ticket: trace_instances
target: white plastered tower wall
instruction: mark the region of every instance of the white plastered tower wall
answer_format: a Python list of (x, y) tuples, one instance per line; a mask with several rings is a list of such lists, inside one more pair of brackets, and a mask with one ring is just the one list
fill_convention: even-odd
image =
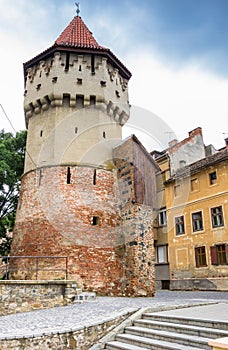
[(25, 172), (34, 169), (34, 164), (39, 167), (65, 163), (76, 164), (82, 162), (97, 163), (98, 159), (87, 155), (101, 143), (105, 143), (105, 147), (102, 147), (102, 152), (99, 156), (99, 163), (112, 158), (112, 149), (122, 138), (122, 127), (129, 117), (128, 89), (127, 88), (128, 80), (122, 76), (117, 68), (113, 67), (106, 57), (99, 55), (79, 54), (72, 52), (55, 52), (53, 56), (39, 62), (28, 69), (26, 78), (24, 106), (26, 121), (28, 125), (27, 154), (25, 165)]

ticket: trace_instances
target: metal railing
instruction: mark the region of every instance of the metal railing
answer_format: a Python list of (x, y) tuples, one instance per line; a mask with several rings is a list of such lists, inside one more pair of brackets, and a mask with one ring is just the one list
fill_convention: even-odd
[[(4, 273), (3, 279), (11, 280), (10, 275), (16, 272), (24, 271), (28, 273), (35, 273), (35, 279), (38, 280), (39, 272), (60, 272), (64, 273), (64, 278), (60, 278), (67, 280), (68, 278), (68, 256), (0, 256), (2, 260), (2, 270)], [(58, 259), (63, 259), (64, 261), (63, 266), (54, 266), (54, 260)], [(42, 260), (48, 260), (53, 261), (50, 268), (44, 264), (41, 266), (40, 264)], [(17, 260), (21, 260), (20, 263), (15, 266), (14, 262)], [(29, 263), (24, 262), (28, 258)], [(23, 264), (22, 259), (25, 259)], [(45, 277), (41, 279), (46, 279)]]

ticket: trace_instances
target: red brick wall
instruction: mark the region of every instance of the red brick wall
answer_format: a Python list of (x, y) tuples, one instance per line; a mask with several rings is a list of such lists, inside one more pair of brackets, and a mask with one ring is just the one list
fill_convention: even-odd
[[(123, 292), (123, 262), (124, 256), (122, 246), (123, 242), (120, 230), (120, 216), (115, 193), (115, 177), (112, 172), (97, 169), (96, 174), (96, 184), (94, 184), (94, 168), (70, 167), (71, 175), (70, 184), (67, 184), (67, 167), (48, 167), (27, 174), (23, 177), (11, 252), (11, 255), (40, 255), (69, 256), (69, 279), (77, 278), (85, 289), (98, 290), (102, 293), (117, 294)], [(92, 225), (93, 216), (99, 217), (99, 225)], [(22, 278), (32, 278), (27, 272)]]
[[(96, 168), (96, 175), (92, 167), (72, 166), (65, 166), (47, 167), (27, 173), (23, 177), (11, 252), (11, 255), (67, 256), (69, 261), (69, 279), (76, 279), (84, 290), (92, 290), (105, 295), (150, 296), (154, 294), (154, 248), (152, 222), (153, 224), (153, 189), (155, 169), (150, 161), (141, 150), (132, 140), (128, 140), (116, 150), (116, 168), (111, 171)], [(34, 278), (34, 274), (27, 272), (22, 272), (13, 278), (28, 279)], [(39, 278), (51, 279), (53, 275), (42, 273)], [(56, 259), (55, 264), (57, 268), (63, 267), (61, 261)], [(98, 217), (97, 225), (93, 225), (93, 217)], [(152, 184), (151, 186), (146, 179), (146, 173)], [(59, 278), (63, 278), (63, 273), (60, 273)], [(143, 182), (139, 181), (139, 174)], [(19, 267), (24, 265), (18, 262)]]

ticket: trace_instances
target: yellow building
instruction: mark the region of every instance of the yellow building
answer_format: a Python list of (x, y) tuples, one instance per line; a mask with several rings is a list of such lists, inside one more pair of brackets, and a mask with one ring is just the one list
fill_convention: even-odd
[[(159, 252), (161, 246), (167, 246), (167, 262), (170, 272), (170, 289), (191, 290), (197, 289), (204, 290), (228, 290), (228, 230), (227, 226), (228, 216), (228, 146), (218, 151), (211, 147), (205, 147), (202, 142), (202, 130), (198, 128), (189, 133), (188, 138), (178, 143), (173, 143), (165, 152), (157, 153), (155, 158), (161, 168), (160, 181), (158, 181), (158, 198), (163, 197), (160, 207), (156, 224), (157, 232), (155, 245), (157, 255), (156, 267), (157, 287), (162, 277)], [(161, 227), (157, 224), (163, 208), (166, 208), (167, 228), (163, 227), (163, 236), (161, 232)], [(163, 191), (161, 184), (161, 178), (163, 178)], [(192, 162), (194, 153), (196, 160)], [(163, 288), (164, 283), (160, 282)]]

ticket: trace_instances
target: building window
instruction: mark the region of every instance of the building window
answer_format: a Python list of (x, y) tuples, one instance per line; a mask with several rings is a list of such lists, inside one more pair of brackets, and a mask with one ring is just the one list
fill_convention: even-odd
[(106, 132), (104, 130), (103, 134), (103, 138), (106, 138)]
[(217, 175), (215, 170), (214, 172), (210, 173), (209, 174), (209, 179), (210, 185), (214, 185), (217, 181)]
[(157, 263), (167, 263), (168, 261), (168, 247), (167, 245), (163, 245), (161, 246), (157, 246)]
[(95, 168), (93, 176), (93, 185), (96, 185), (97, 181), (97, 173)]
[(206, 257), (206, 251), (205, 246), (200, 246), (202, 247), (196, 247), (195, 249), (195, 253), (196, 267), (203, 267), (207, 266)]
[(220, 244), (210, 247), (211, 253), (211, 261), (212, 265), (224, 265), (228, 264), (228, 245), (226, 244)]
[(90, 97), (90, 105), (95, 105), (96, 103), (96, 96), (92, 95)]
[(67, 184), (70, 184), (71, 182), (71, 174), (70, 167), (67, 167)]
[(192, 220), (193, 232), (195, 232), (203, 230), (203, 222), (202, 213), (200, 210), (199, 212), (193, 213), (192, 216)]
[(191, 191), (197, 191), (199, 189), (199, 185), (198, 180), (199, 179), (195, 178), (191, 180)]
[(159, 225), (159, 226), (163, 226), (167, 224), (167, 220), (166, 211), (165, 209), (163, 210), (161, 210), (158, 215)]
[(184, 222), (184, 216), (178, 216), (180, 217), (176, 217), (175, 220), (176, 235), (181, 235), (185, 233)]
[(99, 225), (100, 222), (100, 218), (97, 216), (93, 216), (92, 221), (92, 225), (94, 226)]
[(219, 227), (224, 226), (223, 214), (222, 210), (222, 206), (218, 206), (218, 207), (211, 208), (211, 215), (212, 223), (212, 227), (215, 228)]
[(174, 196), (176, 197), (180, 196), (181, 192), (181, 187), (178, 183), (178, 185), (175, 185), (174, 188)]
[(40, 133), (40, 137), (44, 136), (43, 135), (43, 130), (41, 130)]
[(80, 109), (84, 107), (84, 95), (76, 95), (76, 109)]

